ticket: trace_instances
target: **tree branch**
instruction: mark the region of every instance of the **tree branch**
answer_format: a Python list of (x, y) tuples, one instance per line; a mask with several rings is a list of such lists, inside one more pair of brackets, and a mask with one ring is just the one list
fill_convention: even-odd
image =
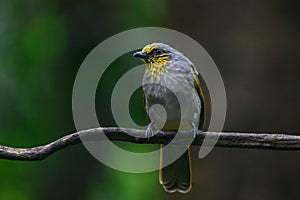
[[(176, 134), (173, 132), (161, 132), (150, 138), (144, 138), (145, 132), (144, 130), (131, 129), (127, 128), (109, 127), (101, 127), (77, 132), (63, 137), (54, 141), (54, 142), (41, 146), (30, 148), (16, 148), (0, 145), (0, 158), (12, 160), (22, 160), (26, 161), (41, 160), (46, 158), (57, 151), (72, 145), (81, 143), (81, 138), (90, 141), (95, 141), (96, 136), (100, 134), (105, 134), (112, 141), (123, 141), (141, 144), (166, 144), (170, 142)], [(210, 145), (218, 139), (215, 146), (220, 147), (243, 148), (278, 150), (300, 150), (300, 136), (293, 135), (260, 133), (241, 133), (219, 132), (201, 132), (199, 131), (192, 145), (201, 146), (205, 136)]]

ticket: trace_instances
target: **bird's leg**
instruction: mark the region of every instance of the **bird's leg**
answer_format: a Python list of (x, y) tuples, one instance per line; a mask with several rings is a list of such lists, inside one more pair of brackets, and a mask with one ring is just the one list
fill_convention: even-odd
[(153, 136), (154, 136), (155, 132), (156, 132), (155, 128), (153, 126), (153, 122), (151, 122), (148, 126), (146, 130), (145, 137), (148, 138), (148, 142), (149, 140), (149, 138)]
[(192, 127), (191, 132), (193, 134), (193, 138), (195, 139), (198, 133), (198, 128), (197, 128), (195, 123), (193, 121), (191, 124)]

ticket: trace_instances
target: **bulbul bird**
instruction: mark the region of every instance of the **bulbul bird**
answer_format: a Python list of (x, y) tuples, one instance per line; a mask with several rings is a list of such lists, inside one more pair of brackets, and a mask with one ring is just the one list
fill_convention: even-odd
[[(147, 45), (140, 51), (134, 53), (133, 56), (137, 57), (143, 60), (146, 65), (143, 81), (144, 102), (147, 114), (150, 121), (146, 131), (146, 136), (151, 137), (158, 130), (177, 131), (180, 125), (182, 129), (189, 130), (194, 138), (199, 128), (200, 131), (203, 127), (205, 114), (204, 99), (202, 90), (200, 84), (199, 74), (191, 61), (179, 51), (169, 45), (162, 43), (153, 43)], [(187, 145), (187, 150), (174, 162), (167, 166), (160, 168), (160, 181), (165, 191), (172, 193), (177, 191), (183, 193), (187, 193), (192, 188), (190, 149)], [(155, 105), (161, 105), (165, 110), (165, 112), (157, 112), (150, 108)], [(161, 167), (167, 158), (163, 151), (161, 151)], [(180, 101), (177, 99), (180, 95), (185, 105), (180, 105)], [(186, 110), (181, 110), (182, 106)]]

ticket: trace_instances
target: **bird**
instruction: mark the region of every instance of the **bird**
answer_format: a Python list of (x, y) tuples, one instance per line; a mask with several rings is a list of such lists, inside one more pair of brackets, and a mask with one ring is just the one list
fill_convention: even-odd
[[(152, 137), (158, 130), (169, 131), (178, 131), (179, 125), (190, 132), (195, 139), (198, 131), (203, 129), (205, 114), (204, 98), (198, 72), (193, 63), (182, 53), (169, 45), (161, 42), (156, 42), (145, 45), (141, 51), (134, 52), (133, 56), (142, 60), (146, 66), (143, 78), (142, 84), (144, 96), (144, 103), (148, 118), (150, 122), (146, 130), (146, 137)], [(188, 144), (185, 152), (175, 161), (167, 166), (163, 167), (164, 162), (168, 159), (161, 147), (159, 181), (166, 192), (173, 193), (175, 192), (186, 193), (190, 191), (192, 186), (192, 176), (191, 167), (190, 148)], [(185, 102), (189, 109), (185, 110), (181, 110), (178, 96), (182, 96)], [(150, 109), (154, 105), (159, 105), (163, 107), (166, 112), (158, 112), (160, 109)], [(176, 151), (176, 146), (174, 146), (174, 151)]]

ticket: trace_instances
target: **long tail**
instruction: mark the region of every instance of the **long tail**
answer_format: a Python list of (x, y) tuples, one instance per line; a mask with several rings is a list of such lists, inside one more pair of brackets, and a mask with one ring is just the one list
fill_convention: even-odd
[[(172, 193), (177, 191), (182, 193), (186, 193), (190, 190), (192, 186), (191, 183), (192, 181), (190, 152), (190, 148), (188, 148), (186, 152), (179, 158), (176, 161), (169, 165), (165, 167), (160, 169), (160, 182), (165, 190), (166, 191)], [(163, 152), (161, 149), (161, 165), (164, 161), (164, 159)]]

